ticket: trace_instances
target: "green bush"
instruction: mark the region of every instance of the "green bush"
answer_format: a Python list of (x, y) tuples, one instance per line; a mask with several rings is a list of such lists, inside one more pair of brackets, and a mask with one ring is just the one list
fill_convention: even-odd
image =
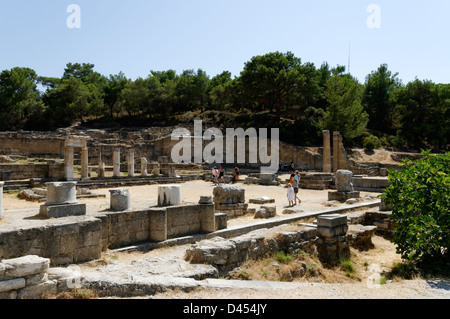
[(365, 150), (373, 151), (372, 150), (382, 147), (381, 146), (381, 142), (378, 137), (377, 137), (373, 135), (369, 135), (363, 139), (363, 146)]
[(391, 205), (393, 210), (391, 218), (395, 226), (392, 242), (397, 245), (397, 252), (401, 254), (403, 259), (412, 263), (425, 273), (433, 273), (450, 274), (450, 153), (439, 155), (431, 155), (429, 151), (422, 151), (423, 158), (414, 162), (406, 161), (402, 164), (401, 171), (389, 170), (389, 179), (390, 185), (382, 196), (386, 204)]

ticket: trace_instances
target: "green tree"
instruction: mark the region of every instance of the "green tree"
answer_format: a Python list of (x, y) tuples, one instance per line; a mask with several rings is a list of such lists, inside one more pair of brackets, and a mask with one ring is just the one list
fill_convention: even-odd
[(395, 116), (397, 124), (397, 133), (405, 142), (407, 147), (420, 148), (442, 148), (448, 143), (449, 121), (449, 112), (450, 100), (448, 87), (443, 85), (437, 85), (430, 81), (423, 81), (416, 79), (415, 81), (408, 83), (405, 87), (401, 87), (395, 90), (392, 95), (392, 101), (395, 105)]
[(149, 109), (149, 100), (150, 92), (149, 88), (145, 79), (138, 77), (135, 81), (131, 81), (127, 83), (121, 93), (120, 97), (122, 101), (122, 105), (124, 109), (130, 117), (136, 116), (143, 113)]
[(23, 68), (17, 67), (10, 70), (5, 70), (1, 72), (0, 77), (0, 130), (12, 130), (23, 129), (29, 124), (30, 120), (41, 116), (44, 111), (44, 105), (41, 99), (40, 93), (37, 88), (38, 81), (38, 77), (35, 71), (29, 68)]
[(366, 128), (368, 121), (368, 116), (361, 105), (363, 89), (356, 79), (348, 75), (343, 75), (339, 69), (335, 69), (332, 76), (328, 79), (326, 85), (325, 96), (329, 104), (321, 122), (321, 129), (333, 131), (339, 131), (346, 141), (350, 141), (362, 135)]
[(59, 127), (70, 126), (78, 120), (83, 122), (83, 117), (88, 115), (91, 107), (97, 107), (95, 103), (102, 103), (97, 96), (93, 96), (88, 87), (78, 78), (64, 78), (59, 85), (55, 88), (47, 91), (43, 99), (48, 108), (48, 116), (50, 127), (54, 128)]
[(402, 166), (401, 170), (391, 170), (388, 177), (390, 186), (385, 191), (383, 195), (385, 203), (391, 205), (393, 210), (390, 218), (395, 226), (392, 240), (397, 246), (397, 252), (401, 254), (402, 258), (414, 264), (426, 272), (445, 272), (448, 276), (450, 272), (450, 160), (450, 153), (438, 155), (433, 155), (428, 151), (424, 151), (422, 159), (413, 162), (405, 161)]
[(121, 71), (116, 75), (111, 75), (108, 79), (104, 88), (104, 101), (105, 105), (109, 110), (109, 117), (113, 118), (115, 112), (119, 112), (121, 108), (121, 98), (120, 100), (121, 93), (129, 81)]
[(394, 90), (402, 85), (400, 80), (397, 77), (399, 73), (392, 74), (392, 72), (388, 70), (388, 66), (386, 64), (382, 64), (378, 69), (366, 77), (363, 100), (364, 107), (369, 116), (369, 120), (368, 127), (372, 129), (387, 133), (392, 133), (392, 115), (393, 105), (390, 98), (391, 94)]
[(245, 63), (244, 69), (241, 73), (240, 78), (245, 94), (247, 94), (252, 104), (250, 108), (262, 110), (275, 110), (278, 119), (280, 119), (283, 108), (293, 105), (303, 104), (307, 108), (311, 101), (315, 99), (315, 91), (318, 90), (318, 79), (316, 71), (312, 64), (308, 64), (302, 65), (300, 59), (296, 57), (290, 52), (285, 53), (273, 52), (265, 55), (253, 57), (249, 62)]
[(207, 74), (203, 70), (199, 69), (196, 74), (193, 70), (187, 70), (183, 71), (179, 78), (177, 82), (176, 91), (178, 103), (175, 112), (184, 112), (199, 109), (203, 112), (207, 106), (208, 100), (208, 84), (210, 80)]

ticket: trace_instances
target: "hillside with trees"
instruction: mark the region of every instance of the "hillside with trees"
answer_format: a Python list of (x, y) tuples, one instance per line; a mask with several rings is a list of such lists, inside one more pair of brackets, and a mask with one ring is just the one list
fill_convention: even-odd
[(322, 145), (322, 129), (337, 130), (343, 135), (346, 146), (359, 146), (371, 149), (382, 147), (393, 147), (401, 149), (414, 149), (427, 148), (435, 150), (448, 149), (449, 137), (449, 126), (450, 84), (438, 84), (428, 80), (415, 80), (404, 85), (385, 63), (368, 75), (362, 84), (341, 66), (331, 67), (325, 62), (319, 68), (312, 63), (302, 61), (292, 53), (274, 52), (254, 57), (246, 63), (239, 76), (234, 77), (227, 71), (211, 77), (202, 70), (186, 70), (178, 75), (174, 70), (150, 71), (146, 78), (129, 79), (122, 73), (106, 76), (96, 72), (93, 63), (68, 63), (61, 78), (53, 78), (38, 74), (30, 68), (20, 67), (2, 71), (0, 75), (0, 131), (25, 130), (46, 131), (69, 126), (80, 121), (85, 126), (106, 126), (113, 122), (123, 126), (138, 127), (172, 125), (182, 123), (192, 124), (194, 119), (201, 119), (206, 123), (220, 128), (233, 127), (279, 127), (282, 141), (301, 146)]

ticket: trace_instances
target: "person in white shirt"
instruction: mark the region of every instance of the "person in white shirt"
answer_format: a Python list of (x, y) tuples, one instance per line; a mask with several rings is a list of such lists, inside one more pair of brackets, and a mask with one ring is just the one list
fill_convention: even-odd
[(292, 183), (289, 183), (289, 186), (287, 192), (287, 196), (289, 203), (289, 207), (293, 207), (294, 205), (295, 198), (295, 194), (294, 189)]

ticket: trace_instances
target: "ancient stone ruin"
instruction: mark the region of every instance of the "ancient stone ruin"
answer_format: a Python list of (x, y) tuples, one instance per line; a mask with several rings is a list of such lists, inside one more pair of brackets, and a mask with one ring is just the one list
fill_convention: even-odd
[(86, 214), (86, 204), (78, 202), (76, 196), (76, 182), (53, 182), (51, 183), (47, 183), (47, 199), (45, 204), (40, 207), (39, 216), (45, 218), (58, 218), (70, 216), (78, 216)]
[(335, 186), (336, 184), (337, 191), (333, 191), (328, 193), (328, 200), (331, 201), (336, 200), (342, 202), (344, 202), (352, 198), (360, 198), (360, 192), (354, 190), (352, 182), (352, 178), (353, 174), (351, 171), (345, 170), (338, 170), (336, 173)]
[(238, 217), (246, 214), (249, 205), (245, 201), (245, 190), (239, 186), (231, 185), (225, 185), (221, 184), (213, 189), (213, 199), (215, 206), (216, 211), (227, 214), (228, 219)]

